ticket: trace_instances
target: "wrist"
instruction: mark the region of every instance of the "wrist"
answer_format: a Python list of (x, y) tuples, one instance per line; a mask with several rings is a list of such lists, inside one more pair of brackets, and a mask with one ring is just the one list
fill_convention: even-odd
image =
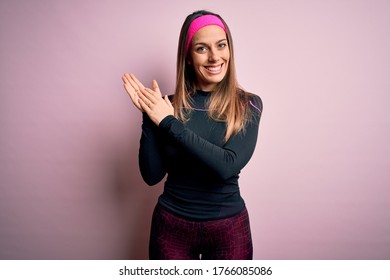
[(171, 122), (169, 121), (176, 118), (171, 114), (169, 114), (165, 116), (161, 119), (160, 120), (157, 125), (161, 127), (162, 126), (168, 122)]

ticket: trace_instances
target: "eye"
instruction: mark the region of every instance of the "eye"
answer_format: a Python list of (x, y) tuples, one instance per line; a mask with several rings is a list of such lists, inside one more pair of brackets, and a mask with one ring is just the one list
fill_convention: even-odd
[(221, 49), (222, 49), (226, 47), (228, 45), (225, 43), (221, 43), (217, 46)]
[(204, 52), (208, 49), (204, 46), (201, 46), (195, 49), (197, 50), (195, 51), (200, 52)]

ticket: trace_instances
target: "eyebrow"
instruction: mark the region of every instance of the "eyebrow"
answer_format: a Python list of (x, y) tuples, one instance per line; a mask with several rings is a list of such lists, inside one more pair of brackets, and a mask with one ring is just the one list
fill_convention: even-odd
[[(205, 46), (209, 45), (205, 43), (200, 41), (201, 42), (195, 42), (194, 46), (195, 45), (207, 45)], [(222, 39), (216, 42), (216, 44), (218, 44), (224, 41), (228, 41), (227, 40), (225, 37), (224, 39)]]

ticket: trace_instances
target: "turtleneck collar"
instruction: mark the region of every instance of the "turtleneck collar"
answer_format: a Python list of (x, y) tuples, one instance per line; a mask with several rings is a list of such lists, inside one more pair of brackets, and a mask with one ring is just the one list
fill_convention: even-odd
[(201, 95), (206, 96), (210, 95), (212, 92), (213, 91), (205, 91), (198, 89), (197, 88), (196, 93), (197, 95)]

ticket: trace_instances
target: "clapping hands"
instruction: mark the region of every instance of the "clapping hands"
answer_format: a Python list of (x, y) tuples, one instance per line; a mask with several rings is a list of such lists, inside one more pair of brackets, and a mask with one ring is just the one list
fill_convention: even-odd
[(163, 98), (156, 80), (152, 80), (152, 89), (144, 87), (144, 85), (136, 78), (134, 74), (125, 73), (122, 77), (124, 87), (126, 91), (130, 97), (135, 107), (141, 111), (147, 113), (151, 120), (157, 125), (168, 115), (174, 115), (174, 109), (166, 94)]

